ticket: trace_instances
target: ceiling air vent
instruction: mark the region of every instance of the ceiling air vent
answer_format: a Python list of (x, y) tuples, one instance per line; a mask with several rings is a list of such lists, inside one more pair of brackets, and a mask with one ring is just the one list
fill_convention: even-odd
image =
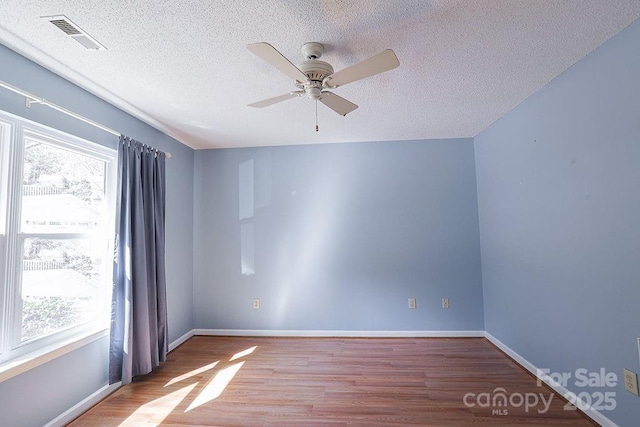
[(106, 48), (91, 36), (81, 29), (64, 15), (57, 15), (55, 16), (43, 16), (42, 19), (45, 19), (50, 22), (66, 34), (88, 49), (95, 50), (106, 50)]

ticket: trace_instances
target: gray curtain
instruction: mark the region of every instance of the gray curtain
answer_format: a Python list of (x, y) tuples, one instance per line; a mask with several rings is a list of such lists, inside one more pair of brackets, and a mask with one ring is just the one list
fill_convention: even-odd
[(165, 257), (165, 154), (122, 135), (118, 147), (118, 181), (115, 248), (113, 272), (114, 282), (111, 318), (110, 341), (109, 384), (121, 381), (125, 384), (130, 383), (133, 376), (147, 374), (165, 360), (168, 349), (166, 298)]

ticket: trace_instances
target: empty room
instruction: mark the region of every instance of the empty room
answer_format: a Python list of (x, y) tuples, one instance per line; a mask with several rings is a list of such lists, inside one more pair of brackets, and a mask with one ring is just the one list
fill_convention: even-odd
[(0, 426), (403, 426), (640, 426), (640, 133), (640, 0), (188, 0), (154, 1), (5, 0), (0, 3)]

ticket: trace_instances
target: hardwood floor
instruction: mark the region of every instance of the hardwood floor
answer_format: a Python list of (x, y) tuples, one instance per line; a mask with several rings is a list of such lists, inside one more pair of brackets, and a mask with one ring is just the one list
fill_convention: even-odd
[[(254, 337), (210, 337), (196, 336), (168, 355), (167, 361), (155, 372), (121, 388), (73, 422), (72, 426), (158, 425), (169, 426), (194, 425), (248, 426), (381, 425), (461, 426), (470, 425), (527, 425), (588, 426), (597, 425), (580, 412), (563, 409), (566, 402), (545, 386), (537, 386), (536, 379), (483, 338), (276, 338)], [(506, 406), (487, 406), (500, 391), (500, 387), (513, 404)], [(547, 412), (541, 399), (534, 407), (533, 395), (551, 402)], [(519, 396), (530, 399), (531, 407), (521, 406)]]

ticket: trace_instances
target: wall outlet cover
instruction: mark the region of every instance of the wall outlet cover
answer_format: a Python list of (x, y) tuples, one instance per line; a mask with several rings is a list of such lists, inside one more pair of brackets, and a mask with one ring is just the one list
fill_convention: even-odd
[(449, 298), (442, 298), (442, 308), (444, 309), (448, 309), (449, 307)]
[(259, 309), (260, 307), (260, 299), (258, 298), (254, 298), (253, 301), (253, 308), (255, 309)]
[(624, 377), (625, 389), (630, 392), (638, 396), (639, 394), (637, 377), (636, 373), (625, 368), (624, 371)]
[(409, 309), (416, 309), (416, 298), (410, 298), (409, 297), (408, 302)]

